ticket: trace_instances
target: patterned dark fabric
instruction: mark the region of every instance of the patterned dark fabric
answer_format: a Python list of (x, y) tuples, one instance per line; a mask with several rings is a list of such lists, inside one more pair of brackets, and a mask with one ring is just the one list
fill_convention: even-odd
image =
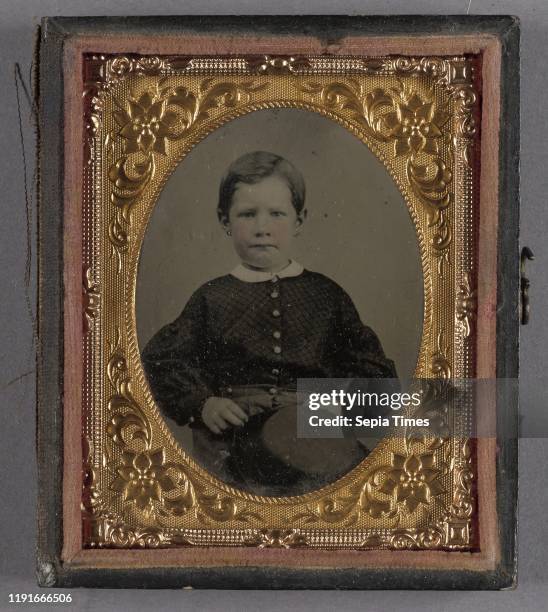
[(211, 396), (230, 396), (232, 387), (244, 385), (268, 385), (274, 388), (295, 389), (297, 378), (396, 378), (394, 363), (386, 358), (378, 338), (370, 328), (363, 325), (351, 299), (338, 284), (321, 274), (305, 270), (300, 276), (277, 278), (262, 282), (245, 282), (231, 275), (222, 276), (205, 284), (194, 293), (178, 318), (160, 330), (145, 347), (142, 357), (149, 384), (156, 401), (164, 413), (182, 426), (199, 417), (204, 401)]

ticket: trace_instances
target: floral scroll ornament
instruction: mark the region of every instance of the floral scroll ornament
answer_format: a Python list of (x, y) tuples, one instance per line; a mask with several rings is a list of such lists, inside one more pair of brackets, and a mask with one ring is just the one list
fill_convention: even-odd
[(310, 67), (309, 61), (305, 57), (283, 56), (275, 56), (266, 55), (248, 59), (248, 68), (251, 72), (255, 72), (259, 74), (273, 74), (294, 73)]
[(382, 66), (384, 70), (391, 71), (401, 75), (422, 74), (435, 78), (438, 85), (442, 86), (449, 94), (454, 101), (455, 134), (452, 139), (454, 147), (457, 138), (463, 139), (463, 146), (461, 152), (463, 160), (468, 167), (472, 167), (472, 159), (474, 144), (474, 139), (477, 133), (477, 123), (476, 110), (478, 99), (474, 86), (474, 67), (466, 58), (450, 58), (452, 59), (429, 57), (417, 58), (399, 57), (384, 60)]
[(441, 474), (440, 470), (434, 467), (434, 457), (432, 453), (426, 454), (412, 454), (408, 456), (393, 453), (392, 468), (386, 474), (385, 480), (379, 491), (394, 497), (395, 503), (403, 503), (409, 512), (414, 512), (419, 504), (429, 505), (432, 498), (444, 492), (444, 489), (438, 479)]
[(96, 317), (99, 310), (101, 297), (99, 285), (93, 281), (92, 270), (87, 266), (83, 271), (83, 314), (84, 312), (83, 325), (84, 333), (89, 332)]
[(260, 548), (279, 548), (286, 549), (307, 546), (307, 538), (297, 530), (293, 529), (261, 529), (243, 541), (246, 546), (252, 546)]
[(452, 176), (440, 154), (440, 144), (448, 136), (444, 130), (450, 116), (444, 109), (436, 108), (433, 100), (419, 95), (402, 84), (399, 89), (394, 88), (386, 89), (376, 88), (366, 94), (363, 85), (350, 78), (347, 83), (336, 82), (325, 85), (309, 82), (298, 87), (304, 92), (319, 97), (323, 106), (347, 112), (371, 138), (382, 143), (394, 142), (394, 156), (406, 158), (406, 175), (410, 187), (426, 209), (429, 226), (435, 228), (432, 244), (435, 253), (439, 258), (439, 266), (441, 274), (444, 261), (448, 261), (449, 246), (452, 240), (452, 233), (445, 212), (451, 201), (449, 187)]
[(164, 449), (160, 449), (153, 452), (144, 451), (137, 453), (126, 450), (122, 455), (123, 466), (118, 468), (118, 475), (111, 485), (112, 489), (123, 493), (123, 501), (134, 501), (139, 510), (144, 510), (153, 500), (162, 501), (162, 493), (174, 490), (177, 486), (175, 481), (169, 476), (168, 471), (169, 466), (165, 464)]
[(264, 89), (269, 83), (258, 84), (254, 82), (235, 83), (229, 82), (214, 83), (214, 78), (204, 79), (196, 93), (183, 86), (173, 87), (168, 86), (168, 77), (163, 77), (158, 83), (155, 90), (148, 90), (138, 96), (129, 97), (125, 105), (117, 103), (118, 108), (112, 114), (118, 128), (113, 139), (120, 142), (123, 153), (110, 167), (108, 176), (113, 186), (110, 198), (117, 210), (109, 225), (109, 239), (118, 257), (118, 271), (121, 271), (121, 253), (127, 249), (129, 239), (127, 231), (130, 223), (131, 211), (155, 175), (157, 156), (166, 156), (169, 152), (169, 143), (179, 140), (211, 115), (212, 110), (219, 108), (233, 108), (247, 101), (251, 93)]
[(433, 101), (424, 101), (416, 94), (412, 94), (408, 100), (395, 100), (396, 110), (387, 113), (384, 117), (384, 123), (390, 131), (389, 135), (395, 139), (395, 155), (416, 154), (422, 152), (432, 155), (438, 155), (438, 141), (442, 136), (442, 128), (449, 118), (449, 114), (444, 111), (435, 109)]
[(415, 452), (404, 455), (392, 453), (392, 461), (390, 465), (379, 466), (367, 474), (366, 478), (358, 484), (353, 495), (339, 499), (325, 498), (310, 506), (306, 512), (300, 513), (293, 517), (294, 521), (303, 520), (305, 525), (319, 522), (338, 523), (345, 520), (345, 526), (349, 527), (357, 522), (362, 514), (367, 514), (373, 518), (398, 519), (404, 511), (409, 514), (415, 513), (420, 505), (430, 506), (436, 497), (446, 491), (439, 480), (443, 470), (436, 466), (433, 452), (419, 453)]
[(432, 357), (431, 368), (431, 373), (435, 376), (444, 379), (450, 379), (452, 372), (450, 363), (448, 357), (449, 348), (448, 348), (445, 335), (446, 336), (444, 329), (440, 329), (437, 336), (437, 352), (434, 353)]
[(107, 80), (112, 80), (124, 78), (131, 74), (144, 74), (150, 76), (154, 76), (169, 71), (182, 70), (188, 66), (189, 60), (175, 56), (171, 57), (147, 56), (128, 56), (115, 56), (107, 60), (104, 70)]
[(466, 273), (458, 291), (457, 298), (456, 317), (458, 321), (462, 323), (465, 337), (470, 337), (473, 322), (476, 316), (477, 308), (477, 294), (473, 287), (470, 273)]
[[(194, 488), (183, 466), (173, 462), (166, 462), (164, 448), (153, 448), (153, 436), (150, 424), (138, 402), (134, 399), (126, 360), (118, 345), (119, 337), (107, 366), (107, 376), (114, 390), (108, 402), (110, 416), (106, 428), (106, 432), (113, 446), (119, 450), (122, 464), (113, 463), (110, 470), (116, 475), (110, 486), (111, 490), (122, 493), (122, 501), (127, 504), (134, 504), (137, 509), (147, 514), (152, 514), (160, 507), (169, 513), (180, 515), (192, 509), (196, 504), (196, 496)], [(165, 494), (177, 495), (171, 498), (167, 510)]]
[(168, 137), (175, 136), (177, 125), (180, 120), (178, 113), (166, 110), (166, 99), (157, 98), (149, 92), (145, 92), (138, 100), (128, 99), (127, 110), (121, 109), (114, 113), (114, 118), (120, 127), (119, 134), (126, 140), (125, 153), (135, 153), (139, 151), (145, 154), (156, 152), (166, 155)]

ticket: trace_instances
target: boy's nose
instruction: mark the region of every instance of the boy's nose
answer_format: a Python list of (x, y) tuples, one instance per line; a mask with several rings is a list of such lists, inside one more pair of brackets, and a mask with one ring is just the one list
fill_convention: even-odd
[(256, 220), (255, 229), (255, 233), (258, 235), (270, 234), (268, 218), (260, 216), (259, 216)]

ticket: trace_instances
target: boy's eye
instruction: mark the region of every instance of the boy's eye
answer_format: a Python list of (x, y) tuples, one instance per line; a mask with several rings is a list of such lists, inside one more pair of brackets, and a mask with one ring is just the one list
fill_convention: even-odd
[(276, 217), (278, 217), (285, 216), (285, 212), (281, 211), (272, 211), (271, 214)]
[(255, 213), (253, 212), (255, 211), (243, 211), (237, 215), (240, 217), (249, 218), (249, 217), (253, 217)]

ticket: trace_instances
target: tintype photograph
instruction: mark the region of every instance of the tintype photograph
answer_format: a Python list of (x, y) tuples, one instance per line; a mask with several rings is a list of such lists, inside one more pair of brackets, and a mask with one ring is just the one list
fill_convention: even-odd
[(388, 171), (363, 142), (343, 127), (318, 113), (297, 109), (258, 110), (219, 127), (198, 144), (168, 178), (149, 221), (140, 256), (136, 302), (136, 318), (143, 365), (153, 398), (179, 444), (201, 465), (224, 482), (259, 495), (294, 495), (316, 489), (342, 476), (369, 455), (371, 439), (299, 439), (297, 435), (297, 379), (351, 379), (411, 377), (416, 366), (423, 322), (423, 286), (418, 242), (408, 207)]

